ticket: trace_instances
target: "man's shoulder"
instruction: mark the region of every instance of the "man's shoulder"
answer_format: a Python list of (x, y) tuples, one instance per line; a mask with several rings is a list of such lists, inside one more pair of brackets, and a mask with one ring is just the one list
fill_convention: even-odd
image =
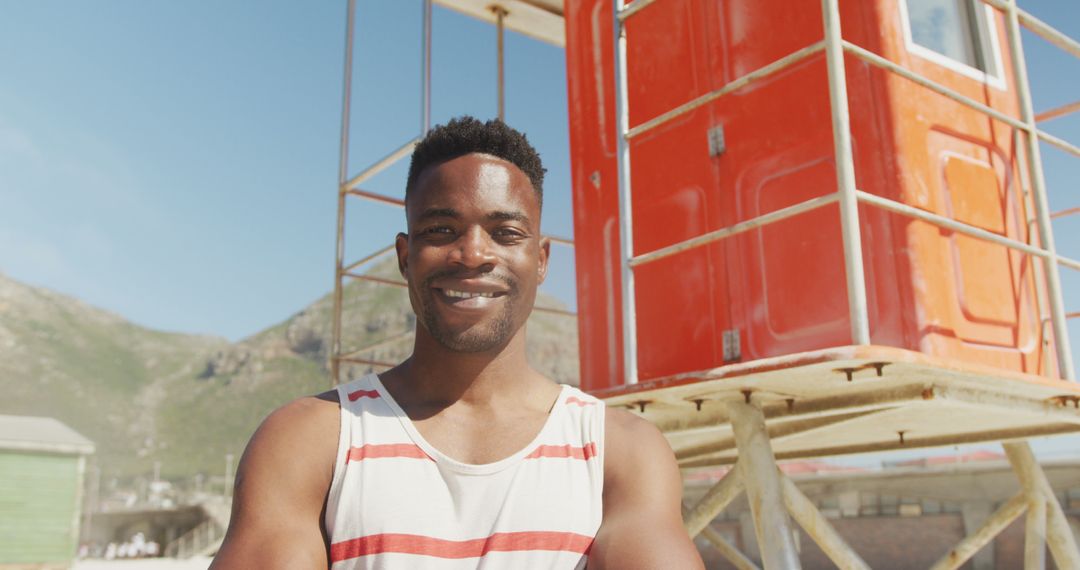
[(666, 439), (655, 425), (629, 411), (616, 407), (607, 407), (605, 415), (605, 440), (606, 454), (605, 469), (616, 472), (637, 469), (641, 464), (662, 457), (666, 459), (672, 457), (672, 451)]
[(270, 413), (264, 422), (264, 427), (267, 423), (276, 426), (280, 423), (283, 427), (296, 428), (302, 428), (299, 424), (308, 425), (314, 422), (324, 421), (331, 417), (337, 419), (340, 407), (338, 391), (336, 389), (313, 395), (303, 396), (281, 406)]
[(654, 439), (658, 437), (662, 438), (662, 434), (656, 426), (645, 419), (625, 409), (619, 407), (609, 406), (606, 410), (606, 425), (609, 435), (619, 438), (628, 438), (643, 437)]
[(336, 452), (340, 419), (340, 408), (337, 390), (331, 390), (320, 394), (301, 397), (279, 407), (270, 413), (264, 420), (252, 438), (249, 449), (253, 447), (268, 455), (279, 457), (285, 454), (308, 459), (319, 459), (320, 455), (332, 454)]
[(232, 517), (225, 540), (215, 560), (215, 568), (258, 567), (325, 567), (326, 559), (321, 513), (332, 478), (338, 441), (340, 408), (334, 391), (312, 396), (306, 396), (285, 404), (269, 414), (253, 435), (241, 459), (235, 483)]

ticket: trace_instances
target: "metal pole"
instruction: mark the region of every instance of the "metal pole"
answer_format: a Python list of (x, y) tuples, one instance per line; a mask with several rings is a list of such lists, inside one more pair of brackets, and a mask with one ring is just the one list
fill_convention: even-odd
[(430, 129), (431, 119), (431, 86), (432, 42), (432, 0), (423, 0), (423, 9), (422, 66), (422, 74), (421, 78), (422, 90), (421, 113), (421, 136), (425, 136)]
[(349, 0), (347, 11), (346, 40), (344, 63), (342, 115), (340, 142), (338, 200), (334, 291), (334, 300), (332, 332), (332, 345), (330, 353), (330, 387), (334, 386), (338, 383), (339, 371), (338, 355), (340, 354), (343, 301), (343, 287), (342, 278), (345, 250), (344, 232), (345, 228), (345, 205), (346, 192), (345, 185), (347, 180), (352, 70), (352, 58), (354, 39), (355, 0)]
[(784, 507), (780, 474), (769, 442), (762, 410), (742, 401), (730, 401), (727, 405), (731, 424), (738, 446), (741, 475), (753, 516), (764, 568), (794, 570), (801, 568), (788, 515)]
[(420, 139), (416, 138), (409, 141), (365, 169), (351, 179), (344, 183), (345, 190), (353, 190), (374, 176), (412, 153)]
[(505, 63), (504, 52), (505, 28), (504, 19), (508, 12), (501, 5), (495, 5), (490, 8), (496, 15), (497, 41), (497, 78), (498, 116), (499, 120), (505, 122)]
[(1008, 37), (1015, 78), (1015, 85), (1020, 104), (1021, 118), (1028, 128), (1025, 138), (1029, 172), (1033, 189), (1033, 199), (1041, 244), (1051, 255), (1051, 259), (1043, 263), (1059, 370), (1062, 377), (1067, 380), (1076, 380), (1075, 376), (1061, 290), (1059, 271), (1046, 194), (1046, 188), (1042, 165), (1032, 101), (1021, 39), (1016, 3), (1012, 0), (1007, 4)]
[(984, 104), (913, 72), (879, 55), (847, 41), (842, 41), (844, 50), (864, 61), (874, 66), (888, 70), (930, 90), (949, 98), (963, 105), (981, 112), (1024, 132), (1035, 132), (1040, 139), (1061, 149), (1075, 156), (1080, 156), (1080, 148), (1064, 140), (1040, 130), (1031, 131), (1032, 126)]
[(630, 168), (630, 150), (627, 135), (629, 128), (626, 51), (626, 31), (619, 18), (620, 12), (624, 7), (624, 0), (614, 0), (613, 33), (615, 45), (615, 96), (617, 159), (617, 175), (619, 206), (622, 333), (625, 383), (629, 385), (638, 383), (635, 292), (634, 275), (629, 261), (634, 257)]
[(1021, 492), (996, 510), (983, 524), (978, 530), (966, 537), (952, 549), (941, 559), (932, 566), (930, 570), (954, 570), (960, 567), (983, 547), (988, 544), (1021, 514), (1026, 510), (1028, 502), (1026, 493)]
[(1040, 492), (1028, 494), (1027, 514), (1025, 524), (1024, 563), (1024, 570), (1046, 570), (1046, 510), (1047, 502)]
[(845, 269), (852, 342), (857, 345), (870, 345), (870, 338), (864, 273), (855, 176), (843, 48), (838, 0), (822, 0), (823, 17), (825, 34), (825, 55), (827, 67), (832, 118), (837, 181), (840, 195), (839, 205), (845, 261)]
[(780, 481), (782, 486), (784, 502), (791, 515), (837, 567), (843, 570), (869, 570), (867, 563), (848, 545), (816, 507), (787, 476), (779, 474)]
[[(1080, 58), (1080, 43), (1021, 9), (1017, 8), (1018, 21), (1030, 31), (1058, 48), (1071, 54), (1075, 57)], [(981, 0), (1003, 11), (1007, 11), (1010, 0)]]
[[(700, 531), (700, 536), (710, 543), (716, 550), (738, 570), (760, 570), (756, 564), (730, 543), (719, 533), (707, 525)], [(684, 518), (690, 515), (690, 510), (684, 503), (683, 509)]]
[(631, 267), (635, 267), (656, 261), (676, 254), (689, 249), (698, 247), (794, 216), (814, 210), (836, 202), (839, 197), (838, 193), (833, 193), (825, 196), (816, 197), (794, 205), (782, 208), (742, 222), (737, 223), (731, 226), (708, 232), (696, 237), (640, 255), (631, 259), (629, 263)]
[(1040, 491), (1047, 504), (1047, 519), (1046, 538), (1055, 562), (1059, 568), (1080, 568), (1080, 551), (1065, 515), (1053, 492), (1048, 480), (1036, 461), (1033, 452), (1026, 441), (1003, 443), (1003, 447), (1012, 466), (1026, 492)]
[(1045, 111), (1035, 116), (1035, 120), (1038, 122), (1043, 122), (1064, 116), (1075, 112), (1080, 111), (1080, 101), (1075, 101), (1075, 102)]
[(695, 537), (725, 508), (744, 490), (744, 486), (739, 477), (738, 465), (734, 464), (720, 481), (716, 483), (694, 507), (688, 510), (684, 518), (684, 525), (691, 538)]
[(1044, 259), (1051, 263), (1052, 254), (1044, 250), (1017, 240), (1011, 239), (989, 231), (963, 223), (947, 217), (932, 213), (898, 202), (859, 190), (855, 192), (858, 200), (872, 204), (885, 210), (914, 218), (984, 241), (1000, 245)]
[[(731, 81), (720, 88), (695, 98), (681, 105), (637, 125), (627, 131), (627, 138), (632, 139), (690, 112), (719, 98), (747, 86), (756, 81), (766, 78), (810, 57), (823, 49), (824, 41), (818, 41), (741, 76)], [(636, 6), (641, 0), (636, 0), (632, 6)]]
[(617, 14), (618, 19), (623, 22), (641, 10), (654, 3), (657, 0), (635, 0), (629, 7), (621, 10)]

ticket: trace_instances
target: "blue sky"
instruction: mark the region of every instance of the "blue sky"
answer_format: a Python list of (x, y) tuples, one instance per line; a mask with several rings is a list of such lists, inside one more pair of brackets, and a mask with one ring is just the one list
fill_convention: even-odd
[[(153, 328), (242, 338), (284, 319), (332, 288), (338, 149), (345, 2), (259, 2), (103, 0), (97, 2), (0, 0), (0, 271), (20, 280), (62, 291)], [(350, 172), (355, 173), (419, 131), (419, 1), (360, 0)], [(508, 121), (528, 133), (548, 163), (545, 231), (572, 236), (563, 50), (509, 33), (507, 43)], [(436, 7), (433, 112), (435, 122), (463, 113), (495, 115), (495, 33), (493, 27)], [(1080, 99), (1080, 63), (1029, 35), (1027, 45), (1038, 110)], [(387, 243), (404, 222), (399, 210), (353, 202), (349, 216), (349, 258), (354, 258)], [(1044, 151), (1053, 209), (1079, 205), (1080, 160), (1050, 148)], [(1074, 37), (1080, 37), (1080, 5), (1045, 0), (1021, 4)], [(548, 290), (573, 307), (572, 251), (558, 247)], [(1057, 223), (1059, 250), (1080, 259), (1080, 215)], [(370, 189), (400, 196), (405, 162), (368, 183)], [(1046, 129), (1080, 144), (1080, 114), (1048, 123)], [(1080, 310), (1080, 274), (1063, 268), (1069, 309)], [(1080, 322), (1071, 326), (1074, 347), (1080, 347)]]
[[(97, 2), (0, 0), (0, 271), (19, 280), (61, 291), (154, 328), (241, 338), (282, 320), (332, 289), (345, 2), (151, 2), (120, 0)], [(350, 170), (354, 172), (415, 135), (419, 129), (419, 2), (361, 1), (354, 105), (380, 111), (355, 113)], [(547, 159), (549, 168), (546, 230), (570, 236), (567, 130), (566, 113), (563, 50), (513, 35), (507, 39), (508, 121), (525, 130)], [(435, 9), (434, 118), (438, 122), (463, 112), (490, 117), (496, 113), (494, 28), (442, 9)], [(350, 258), (391, 240), (404, 223), (401, 211), (375, 206), (350, 213)], [(562, 250), (554, 291), (572, 303), (571, 251)], [(382, 174), (367, 187), (391, 194), (400, 194), (401, 168)]]

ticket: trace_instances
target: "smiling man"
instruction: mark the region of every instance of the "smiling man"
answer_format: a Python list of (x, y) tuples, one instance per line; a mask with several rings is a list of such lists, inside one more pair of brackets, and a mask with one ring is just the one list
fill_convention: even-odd
[(464, 117), (432, 130), (414, 151), (406, 189), (407, 233), (397, 235), (397, 257), (418, 322), (412, 356), (393, 369), (340, 386), (336, 391), (295, 401), (272, 413), (254, 435), (238, 469), (232, 521), (213, 568), (502, 568), (679, 569), (703, 566), (680, 521), (681, 478), (669, 446), (653, 425), (568, 386), (559, 386), (533, 369), (526, 359), (525, 325), (548, 267), (549, 243), (540, 233), (544, 167), (524, 136), (501, 122)]

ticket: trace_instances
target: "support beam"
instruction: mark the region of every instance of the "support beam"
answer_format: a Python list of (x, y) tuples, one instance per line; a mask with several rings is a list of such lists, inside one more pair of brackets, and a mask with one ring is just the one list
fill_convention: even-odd
[(1021, 492), (996, 510), (983, 524), (978, 530), (966, 537), (941, 559), (931, 567), (931, 570), (955, 570), (961, 566), (985, 545), (989, 543), (1020, 515), (1026, 510), (1028, 502), (1025, 493)]
[(779, 471), (769, 443), (762, 411), (751, 404), (739, 401), (733, 401), (726, 404), (739, 451), (739, 467), (753, 516), (764, 568), (792, 570), (800, 569), (801, 565), (796, 549), (790, 520), (783, 504), (783, 495)]
[(343, 285), (342, 281), (343, 277), (345, 250), (345, 208), (346, 184), (348, 168), (352, 72), (352, 58), (354, 42), (355, 0), (348, 0), (347, 10), (346, 35), (344, 62), (344, 70), (339, 157), (339, 178), (336, 231), (335, 277), (334, 282), (332, 336), (330, 355), (330, 373), (329, 384), (331, 388), (337, 385), (340, 371), (337, 357), (340, 353), (342, 331)]
[(1055, 562), (1059, 568), (1080, 568), (1080, 551), (1064, 513), (1044, 473), (1036, 461), (1033, 452), (1026, 441), (1003, 443), (1007, 456), (1025, 491), (1029, 493), (1040, 492), (1045, 500), (1047, 517), (1046, 532), (1046, 539)]
[(687, 511), (684, 518), (684, 525), (691, 538), (695, 537), (745, 489), (740, 477), (737, 463), (702, 497), (695, 506)]
[[(738, 570), (761, 570), (751, 559), (746, 556), (734, 545), (730, 543), (727, 539), (714, 529), (707, 524), (701, 531), (699, 535), (706, 540), (729, 562)], [(689, 516), (691, 509), (684, 504), (683, 507), (684, 520)]]
[(1046, 570), (1046, 522), (1047, 500), (1040, 492), (1028, 493), (1027, 500), (1027, 514), (1025, 523), (1024, 570)]
[[(778, 443), (796, 436), (804, 436), (815, 431), (834, 429), (839, 425), (860, 419), (867, 415), (879, 413), (891, 408), (885, 408), (877, 410), (864, 410), (849, 413), (773, 422), (767, 429), (771, 443)], [(682, 461), (692, 460), (699, 457), (727, 450), (733, 448), (733, 437), (723, 437), (702, 445), (680, 448), (676, 455), (677, 460)]]
[(852, 345), (870, 345), (868, 306), (861, 237), (851, 128), (839, 5), (838, 0), (822, 0), (825, 49), (833, 134), (837, 184), (840, 197), (839, 203), (844, 262)]
[(505, 122), (505, 59), (504, 55), (505, 49), (505, 27), (504, 20), (508, 12), (502, 5), (494, 5), (489, 8), (495, 14), (496, 20), (497, 46), (497, 116), (499, 120)]
[(849, 546), (817, 508), (787, 476), (779, 474), (783, 492), (784, 502), (792, 516), (838, 568), (842, 570), (869, 570), (867, 563)]
[[(906, 385), (891, 389), (850, 394), (846, 393), (821, 397), (794, 400), (790, 405), (782, 401), (763, 404), (763, 412), (768, 420), (797, 419), (825, 417), (862, 411), (878, 410), (925, 400), (926, 390), (933, 386), (913, 385)], [(664, 433), (709, 429), (714, 429), (717, 425), (728, 423), (728, 418), (725, 406), (710, 406), (690, 416), (683, 414), (656, 420), (654, 424)], [(721, 396), (733, 400), (745, 398), (742, 394), (736, 391), (721, 394)]]
[(632, 209), (631, 158), (629, 139), (629, 101), (627, 71), (627, 43), (626, 30), (619, 17), (625, 6), (625, 0), (614, 0), (613, 22), (615, 55), (615, 104), (618, 202), (619, 206), (620, 270), (621, 277), (620, 286), (622, 331), (623, 378), (626, 385), (638, 384), (636, 305), (634, 273), (629, 263), (634, 256)]

